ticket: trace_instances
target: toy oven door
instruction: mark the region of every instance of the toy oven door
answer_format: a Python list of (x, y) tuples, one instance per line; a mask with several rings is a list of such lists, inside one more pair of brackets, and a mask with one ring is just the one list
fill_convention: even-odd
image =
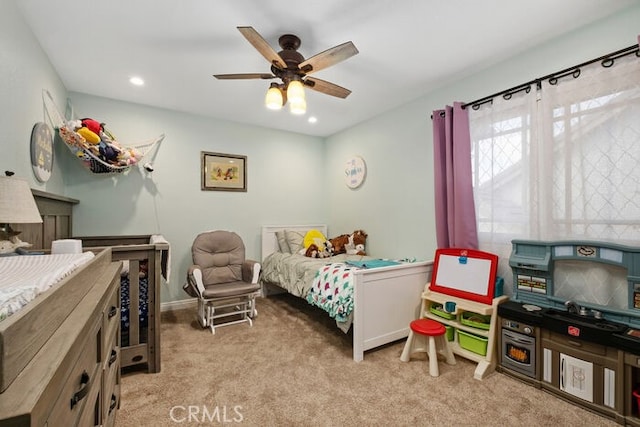
[(535, 378), (536, 372), (535, 338), (502, 328), (502, 334), (501, 365), (505, 368), (509, 369), (530, 377)]

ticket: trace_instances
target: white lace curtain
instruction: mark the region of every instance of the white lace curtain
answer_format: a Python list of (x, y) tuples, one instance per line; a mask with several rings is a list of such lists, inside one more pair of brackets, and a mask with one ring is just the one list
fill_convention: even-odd
[(472, 148), (473, 180), (480, 249), (498, 254), (501, 260), (498, 274), (505, 278), (507, 289), (512, 287), (512, 274), (508, 264), (512, 239), (560, 240), (565, 239), (598, 240), (640, 245), (640, 59), (635, 53), (615, 60), (613, 65), (604, 68), (598, 61), (556, 80), (543, 80), (539, 89), (534, 83), (526, 90), (520, 90), (506, 99), (500, 97), (469, 112)]

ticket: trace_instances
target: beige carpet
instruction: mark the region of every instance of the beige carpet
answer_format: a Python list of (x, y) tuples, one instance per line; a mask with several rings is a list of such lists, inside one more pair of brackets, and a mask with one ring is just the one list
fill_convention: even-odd
[(286, 294), (257, 300), (259, 314), (252, 328), (243, 323), (218, 329), (215, 336), (198, 326), (194, 309), (162, 313), (162, 371), (155, 375), (141, 371), (123, 374), (120, 405), (116, 426), (242, 425), (253, 426), (454, 426), (458, 425), (475, 426), (612, 426), (617, 424), (500, 373), (494, 373), (481, 382), (472, 378), (476, 365), (458, 356), (455, 367), (440, 363), (440, 376), (435, 378), (428, 376), (428, 361), (415, 359), (405, 364), (399, 360), (404, 342), (398, 342), (366, 353), (364, 361), (356, 364), (352, 359), (350, 336), (341, 333), (327, 315), (302, 301)]

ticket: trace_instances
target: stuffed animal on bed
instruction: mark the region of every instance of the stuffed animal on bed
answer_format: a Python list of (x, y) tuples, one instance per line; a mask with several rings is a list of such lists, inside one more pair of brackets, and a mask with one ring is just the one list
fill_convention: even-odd
[(308, 248), (307, 248), (305, 252), (305, 256), (313, 258), (327, 258), (332, 256), (332, 247), (330, 241), (326, 241), (319, 246), (314, 243), (310, 244)]
[(326, 240), (324, 243), (324, 250), (323, 250), (325, 257), (330, 257), (334, 255), (333, 245), (332, 244), (330, 240)]
[(310, 244), (307, 248), (305, 252), (305, 256), (307, 257), (316, 258), (318, 257), (319, 248), (314, 244)]
[(333, 238), (329, 239), (333, 249), (333, 255), (343, 254), (346, 253), (346, 246), (349, 242), (349, 235), (344, 234)]
[(331, 253), (329, 250), (330, 246), (326, 243), (328, 242), (325, 236), (318, 230), (312, 229), (307, 232), (303, 240), (304, 250), (304, 255), (308, 257), (317, 258), (323, 258), (330, 257)]
[(366, 238), (368, 237), (367, 233), (362, 230), (357, 230), (349, 236), (349, 240), (346, 246), (346, 253), (354, 255), (366, 255), (365, 248)]

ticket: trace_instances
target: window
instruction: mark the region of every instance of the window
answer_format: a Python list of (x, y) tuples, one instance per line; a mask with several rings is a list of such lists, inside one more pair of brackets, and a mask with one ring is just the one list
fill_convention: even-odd
[[(560, 78), (552, 84), (546, 79), (534, 90), (517, 92), (508, 99), (499, 97), (475, 110), (469, 110), (472, 147), (473, 180), (480, 248), (498, 254), (502, 260), (507, 260), (511, 251), (511, 240), (516, 238), (547, 240), (576, 239), (602, 240), (639, 245), (640, 240), (640, 59), (635, 54), (615, 59), (613, 66), (604, 67), (598, 62), (580, 68), (579, 72)], [(507, 279), (512, 276), (508, 264), (502, 261), (499, 274)]]

